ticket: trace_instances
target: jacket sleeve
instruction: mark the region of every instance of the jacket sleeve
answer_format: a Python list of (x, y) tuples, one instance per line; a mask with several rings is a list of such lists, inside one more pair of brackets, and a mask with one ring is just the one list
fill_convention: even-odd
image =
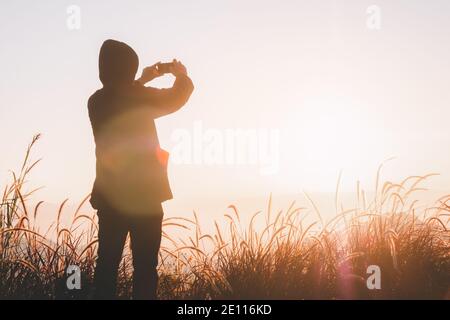
[(187, 75), (179, 75), (171, 88), (161, 89), (139, 85), (142, 88), (145, 102), (147, 104), (154, 110), (154, 119), (175, 112), (185, 105), (192, 93), (194, 88), (192, 81)]

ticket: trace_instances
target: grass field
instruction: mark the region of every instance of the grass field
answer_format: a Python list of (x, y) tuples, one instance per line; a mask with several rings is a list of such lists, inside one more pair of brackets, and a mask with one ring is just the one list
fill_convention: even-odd
[[(419, 299), (450, 299), (449, 195), (436, 199), (435, 205), (423, 208), (414, 197), (419, 192), (427, 192), (420, 186), (430, 175), (408, 177), (398, 183), (388, 182), (381, 183), (378, 172), (375, 193), (370, 200), (358, 186), (355, 196), (357, 203), (356, 208), (343, 210), (330, 220), (324, 221), (318, 209), (316, 222), (305, 221), (305, 208), (293, 204), (281, 212), (273, 209), (270, 198), (262, 211), (254, 215), (248, 224), (243, 225), (236, 206), (230, 205), (225, 224), (216, 223), (214, 233), (202, 233), (198, 219), (172, 218), (164, 220), (163, 232), (164, 244), (160, 253), (160, 279), (158, 295), (160, 299)], [(36, 227), (41, 202), (31, 209), (27, 204), (34, 191), (25, 192), (24, 187), (28, 174), (39, 163), (31, 160), (31, 149), (40, 136), (36, 136), (29, 147), (20, 172), (12, 175), (12, 183), (4, 188), (0, 217), (0, 299), (86, 299), (92, 295), (92, 277), (96, 259), (97, 235), (96, 217), (84, 214), (81, 209), (88, 198), (84, 199), (76, 211), (70, 225), (62, 225), (60, 219), (65, 203), (61, 204), (59, 212), (55, 212), (55, 223), (43, 233)], [(119, 271), (118, 294), (125, 299), (130, 298), (132, 265), (128, 242)], [(68, 290), (66, 286), (66, 267), (75, 264), (82, 269), (82, 290)], [(378, 265), (381, 271), (381, 290), (369, 290), (366, 285), (367, 269), (371, 265)], [(186, 234), (185, 239), (173, 239), (169, 231), (180, 227)], [(306, 205), (316, 210), (312, 201)], [(265, 227), (257, 228), (262, 222)]]

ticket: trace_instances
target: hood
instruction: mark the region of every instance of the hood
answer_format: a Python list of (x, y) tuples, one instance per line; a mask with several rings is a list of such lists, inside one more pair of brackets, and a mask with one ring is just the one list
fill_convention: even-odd
[(133, 83), (139, 64), (138, 56), (131, 47), (124, 43), (119, 41), (109, 39), (104, 42), (100, 50), (99, 59), (99, 77), (104, 86), (116, 86)]

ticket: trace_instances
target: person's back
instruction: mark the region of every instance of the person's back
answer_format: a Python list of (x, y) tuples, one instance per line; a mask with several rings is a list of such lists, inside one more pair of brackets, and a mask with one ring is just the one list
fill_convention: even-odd
[[(135, 82), (134, 78), (138, 67), (138, 56), (127, 44), (112, 40), (106, 40), (101, 48), (99, 60), (100, 78), (104, 86), (91, 96), (88, 103), (89, 115), (96, 145), (96, 178), (91, 197), (91, 205), (98, 210), (99, 222), (99, 255), (96, 271), (97, 298), (113, 298), (118, 266), (127, 232), (131, 232), (135, 279), (134, 296), (138, 298), (154, 298), (157, 255), (161, 234), (162, 202), (172, 197), (166, 172), (168, 154), (160, 148), (154, 120), (159, 117), (176, 111), (186, 103), (193, 90), (192, 82), (187, 75), (185, 67), (174, 59), (172, 72), (176, 77), (173, 87), (168, 89), (158, 89), (144, 86), (145, 83), (160, 75), (156, 66), (145, 68), (142, 77)], [(146, 272), (154, 274), (150, 280), (147, 276)], [(145, 254), (150, 251), (151, 257)]]

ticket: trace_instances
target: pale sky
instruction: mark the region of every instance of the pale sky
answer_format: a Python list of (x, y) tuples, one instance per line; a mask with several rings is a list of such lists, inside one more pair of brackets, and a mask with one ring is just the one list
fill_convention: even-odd
[[(170, 164), (170, 180), (176, 199), (168, 204), (170, 210), (183, 210), (182, 204), (191, 199), (203, 199), (209, 196), (236, 203), (240, 198), (276, 194), (297, 194), (304, 190), (315, 192), (334, 192), (339, 170), (343, 171), (343, 190), (352, 191), (358, 178), (370, 188), (379, 164), (390, 157), (397, 157), (386, 166), (385, 177), (395, 180), (411, 175), (439, 172), (441, 176), (433, 180), (433, 188), (450, 191), (450, 41), (450, 1), (444, 0), (424, 1), (392, 0), (244, 1), (0, 1), (0, 33), (2, 41), (0, 53), (0, 142), (2, 153), (0, 160), (0, 183), (7, 182), (8, 169), (17, 169), (32, 135), (39, 132), (43, 135), (33, 154), (44, 159), (29, 178), (32, 186), (46, 186), (36, 197), (56, 204), (68, 196), (75, 203), (89, 193), (95, 174), (94, 143), (87, 112), (87, 98), (100, 87), (97, 66), (98, 52), (103, 40), (111, 38), (127, 42), (140, 56), (140, 67), (177, 58), (185, 64), (195, 85), (195, 91), (187, 105), (180, 112), (157, 120), (161, 145), (171, 152), (177, 142), (172, 139), (176, 130), (193, 134), (196, 124), (201, 123), (204, 129), (225, 135), (226, 130), (248, 129), (260, 132), (279, 132), (279, 142), (275, 149), (278, 169), (275, 174), (262, 176), (259, 164), (242, 165)], [(81, 29), (69, 31), (67, 9), (71, 4), (81, 8)], [(380, 30), (368, 29), (366, 10), (372, 4), (381, 9)], [(167, 87), (172, 79), (165, 79), (155, 83)]]

